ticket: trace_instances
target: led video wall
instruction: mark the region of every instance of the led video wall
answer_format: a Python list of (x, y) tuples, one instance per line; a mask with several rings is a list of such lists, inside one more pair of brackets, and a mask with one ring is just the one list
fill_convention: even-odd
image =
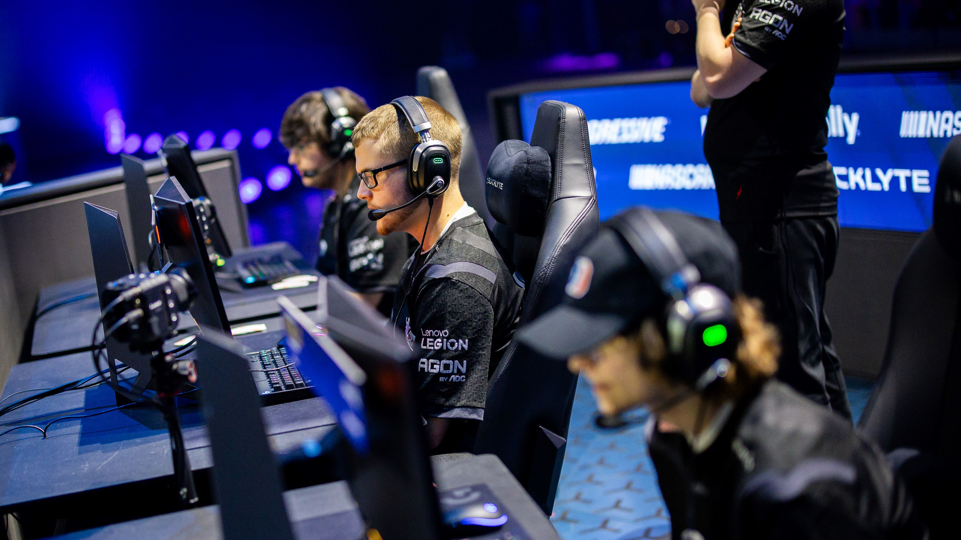
[[(955, 72), (915, 72), (840, 73), (837, 77), (826, 122), (829, 141), (826, 150), (834, 169), (839, 192), (839, 218), (842, 227), (920, 232), (932, 224), (932, 202), (939, 158), (951, 137), (961, 134), (961, 77)], [(690, 101), (688, 81), (552, 90), (521, 94), (518, 99), (522, 132), (529, 141), (539, 104), (548, 99), (564, 101), (582, 107), (588, 120), (601, 219), (609, 217), (625, 206), (634, 205), (679, 209), (717, 219), (718, 213), (713, 177), (703, 155), (702, 136), (708, 109), (699, 109)]]

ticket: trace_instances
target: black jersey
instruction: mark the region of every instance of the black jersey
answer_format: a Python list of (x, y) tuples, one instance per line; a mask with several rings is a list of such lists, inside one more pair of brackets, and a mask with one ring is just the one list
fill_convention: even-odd
[(740, 539), (780, 539), (923, 538), (925, 528), (903, 482), (892, 471), (878, 447), (858, 435), (847, 420), (810, 401), (778, 381), (771, 381), (735, 408), (714, 441), (702, 453), (694, 453), (684, 437), (676, 433), (661, 433), (648, 426), (649, 445), (666, 505), (671, 516), (673, 538)]
[(467, 204), (454, 215), (431, 250), (425, 254), (419, 252), (408, 260), (395, 301), (391, 319), (397, 332), (404, 336), (411, 350), (418, 355), (416, 384), (422, 413), (425, 417), (482, 420), (486, 401), (487, 381), (510, 342), (516, 325), (523, 292), (492, 242), (483, 220)]
[(393, 301), (393, 295), (399, 282), (404, 263), (413, 251), (416, 245), (409, 236), (402, 232), (380, 237), (376, 229), (376, 223), (368, 219), (368, 210), (364, 201), (356, 197), (360, 181), (355, 179), (340, 200), (334, 195), (325, 206), (319, 238), (319, 256), (316, 267), (321, 274), (339, 276), (348, 286), (361, 293), (385, 293), (379, 308), (385, 315), (389, 314)]
[(827, 142), (826, 116), (841, 50), (845, 14), (843, 0), (742, 0), (740, 4), (729, 0), (721, 26), (726, 34), (739, 16), (741, 24), (734, 34), (733, 48), (769, 71), (733, 98), (715, 100), (712, 104), (704, 134), (704, 152), (714, 176), (722, 221), (745, 221), (786, 217), (811, 217), (836, 215), (838, 193), (833, 172), (824, 149)]

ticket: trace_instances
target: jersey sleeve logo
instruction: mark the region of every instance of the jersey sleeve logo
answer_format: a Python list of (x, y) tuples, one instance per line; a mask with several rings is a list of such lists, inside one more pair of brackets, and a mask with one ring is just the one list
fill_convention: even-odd
[(593, 263), (589, 258), (581, 256), (576, 259), (569, 276), (565, 291), (567, 295), (575, 299), (581, 299), (586, 295), (590, 288), (591, 282), (594, 272)]
[(410, 317), (406, 317), (405, 331), (405, 335), (407, 343), (411, 351), (414, 351), (414, 342), (416, 341), (416, 337), (411, 329), (410, 322)]

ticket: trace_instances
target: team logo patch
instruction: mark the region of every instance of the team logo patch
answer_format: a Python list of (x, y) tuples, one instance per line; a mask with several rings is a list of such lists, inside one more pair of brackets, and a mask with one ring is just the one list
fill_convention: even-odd
[(406, 340), (411, 351), (414, 351), (414, 344), (416, 340), (416, 336), (414, 334), (411, 329), (410, 322), (410, 317), (406, 317), (406, 323), (405, 334)]
[(593, 263), (589, 258), (582, 256), (577, 258), (571, 271), (569, 277), (565, 290), (568, 296), (577, 299), (583, 298), (589, 290), (594, 272)]

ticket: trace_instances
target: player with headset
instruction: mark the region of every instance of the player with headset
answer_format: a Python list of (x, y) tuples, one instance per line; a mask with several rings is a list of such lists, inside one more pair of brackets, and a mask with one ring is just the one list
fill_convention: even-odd
[(856, 434), (848, 422), (772, 378), (777, 369), (778, 339), (775, 328), (763, 320), (760, 303), (739, 294), (739, 262), (735, 245), (718, 223), (680, 213), (631, 208), (610, 219), (574, 261), (562, 303), (518, 332), (519, 339), (547, 357), (567, 360), (570, 370), (588, 377), (601, 415), (598, 426), (621, 427), (627, 424), (619, 415), (635, 407), (648, 408), (646, 437), (671, 520), (673, 538), (689, 540), (712, 538), (922, 538), (925, 531), (903, 483), (892, 472), (879, 449)]
[(363, 98), (346, 88), (336, 87), (306, 93), (289, 106), (282, 120), (280, 139), (289, 152), (288, 162), (297, 169), (305, 186), (333, 191), (325, 206), (319, 235), (317, 268), (323, 275), (337, 275), (358, 292), (364, 300), (387, 315), (393, 303), (393, 295), (398, 284), (402, 267), (414, 246), (403, 234), (381, 237), (367, 217), (366, 204), (355, 197), (359, 183), (354, 171), (354, 151), (351, 139), (356, 124), (370, 110)]
[(423, 416), (427, 419), (430, 444), (435, 453), (471, 451), (479, 421), (483, 420), (488, 380), (514, 333), (522, 292), (493, 243), (482, 218), (462, 198), (458, 178), (462, 142), (460, 126), (449, 112), (429, 98), (405, 96), (370, 112), (357, 125), (353, 135), (358, 176), (362, 179), (358, 196), (368, 204), (368, 216), (383, 236), (403, 230), (419, 243), (419, 248), (406, 264), (390, 318), (398, 335), (405, 337), (410, 348), (418, 354), (417, 375), (418, 398)]

